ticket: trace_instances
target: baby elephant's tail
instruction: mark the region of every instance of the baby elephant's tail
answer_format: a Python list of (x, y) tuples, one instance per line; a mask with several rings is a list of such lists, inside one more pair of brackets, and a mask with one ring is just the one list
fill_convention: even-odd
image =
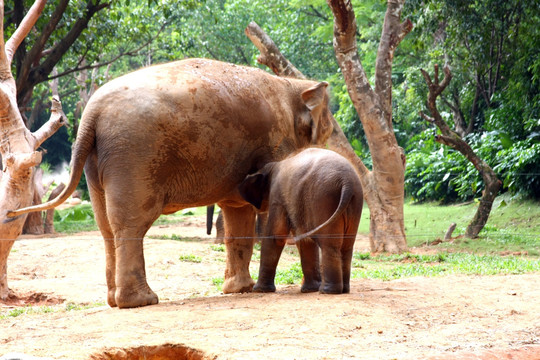
[(304, 239), (309, 237), (322, 229), (329, 224), (335, 221), (345, 210), (354, 196), (353, 186), (349, 183), (345, 183), (341, 188), (341, 192), (340, 201), (335, 211), (329, 219), (322, 224), (318, 226), (314, 229), (303, 234), (297, 235), (292, 239), (296, 242)]

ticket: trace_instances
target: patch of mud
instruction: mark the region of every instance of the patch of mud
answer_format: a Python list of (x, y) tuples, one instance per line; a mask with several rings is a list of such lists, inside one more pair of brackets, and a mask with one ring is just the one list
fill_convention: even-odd
[(0, 306), (5, 307), (35, 306), (49, 306), (61, 304), (66, 300), (63, 298), (39, 292), (35, 293), (29, 293), (20, 295), (12, 291), (6, 300), (0, 302)]
[(151, 346), (141, 346), (127, 349), (111, 348), (99, 353), (92, 354), (89, 359), (92, 360), (137, 360), (141, 359), (150, 360), (210, 360), (217, 359), (217, 356), (206, 355), (204, 352), (187, 346), (182, 344), (163, 344), (165, 345)]

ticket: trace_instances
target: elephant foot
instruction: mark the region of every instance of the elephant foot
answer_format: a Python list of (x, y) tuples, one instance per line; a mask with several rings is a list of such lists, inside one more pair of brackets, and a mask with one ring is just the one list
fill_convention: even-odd
[(223, 285), (223, 294), (234, 293), (240, 293), (251, 292), (253, 288), (254, 284), (253, 279), (249, 276), (242, 276), (239, 275), (228, 278), (226, 278)]
[(117, 304), (115, 299), (116, 289), (115, 287), (114, 289), (112, 289), (108, 290), (107, 297), (107, 302), (110, 307), (117, 307)]
[(158, 304), (159, 300), (157, 295), (148, 287), (144, 290), (140, 292), (137, 292), (132, 289), (128, 288), (116, 287), (115, 298), (116, 305), (120, 308), (130, 308), (139, 307)]
[(253, 290), (255, 292), (266, 293), (271, 292), (275, 292), (276, 290), (276, 288), (274, 284), (273, 283), (269, 284), (265, 284), (260, 282), (257, 282), (254, 287)]
[(301, 287), (301, 292), (304, 293), (308, 293), (315, 292), (319, 291), (321, 284), (321, 282), (314, 281), (310, 282), (308, 282), (304, 281)]
[(347, 292), (347, 294), (350, 293), (350, 285), (348, 284), (344, 284), (343, 287), (342, 293), (346, 294)]
[(325, 285), (321, 285), (320, 290), (319, 288), (320, 293), (325, 294), (342, 294), (343, 292), (343, 285), (341, 284), (323, 284)]

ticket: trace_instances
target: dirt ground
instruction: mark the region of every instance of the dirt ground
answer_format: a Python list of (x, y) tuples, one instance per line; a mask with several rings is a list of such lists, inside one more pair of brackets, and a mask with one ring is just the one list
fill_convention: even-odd
[[(14, 317), (0, 318), (0, 360), (5, 353), (22, 353), (41, 358), (64, 359), (393, 359), (540, 359), (540, 274), (505, 276), (451, 276), (432, 278), (417, 277), (391, 281), (356, 279), (351, 282), (351, 294), (341, 295), (301, 294), (299, 285), (280, 286), (275, 294), (221, 294), (212, 283), (213, 278), (223, 277), (225, 253), (211, 249), (213, 238), (205, 234), (204, 219), (195, 217), (191, 223), (180, 226), (153, 227), (148, 234), (175, 234), (200, 238), (192, 241), (145, 239), (145, 250), (148, 282), (161, 299), (159, 305), (121, 310), (104, 305), (106, 293), (103, 242), (97, 232), (47, 238), (25, 237), (16, 242), (8, 261), (9, 285), (19, 298), (0, 304), (0, 314), (6, 314), (25, 303), (29, 305), (50, 305), (51, 313), (41, 310)], [(280, 267), (294, 261), (292, 247), (283, 254)], [(181, 255), (195, 255), (203, 259), (200, 263), (181, 261)], [(89, 304), (90, 308), (65, 311), (68, 304)], [(358, 238), (356, 247), (365, 252), (368, 248), (366, 238)], [(258, 267), (257, 261), (252, 261), (252, 275)], [(181, 349), (183, 355), (172, 350)]]

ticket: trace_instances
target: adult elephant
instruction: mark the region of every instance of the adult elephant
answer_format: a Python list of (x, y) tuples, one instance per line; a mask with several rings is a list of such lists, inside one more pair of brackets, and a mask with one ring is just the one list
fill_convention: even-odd
[(143, 238), (154, 221), (162, 214), (170, 214), (184, 208), (218, 203), (224, 213), (227, 258), (223, 291), (227, 293), (251, 291), (254, 283), (249, 274), (249, 263), (252, 255), (255, 211), (240, 195), (237, 187), (249, 173), (255, 172), (269, 162), (281, 160), (298, 149), (326, 142), (333, 130), (335, 121), (328, 108), (327, 83), (276, 77), (260, 69), (203, 59), (189, 59), (141, 69), (118, 78), (101, 87), (91, 98), (83, 114), (72, 155), (70, 180), (65, 190), (53, 202), (9, 212), (10, 217), (58, 206), (75, 190), (84, 169), (96, 220), (105, 241), (106, 256), (107, 302), (112, 307), (128, 308), (156, 304), (159, 298), (147, 285), (143, 249)]

